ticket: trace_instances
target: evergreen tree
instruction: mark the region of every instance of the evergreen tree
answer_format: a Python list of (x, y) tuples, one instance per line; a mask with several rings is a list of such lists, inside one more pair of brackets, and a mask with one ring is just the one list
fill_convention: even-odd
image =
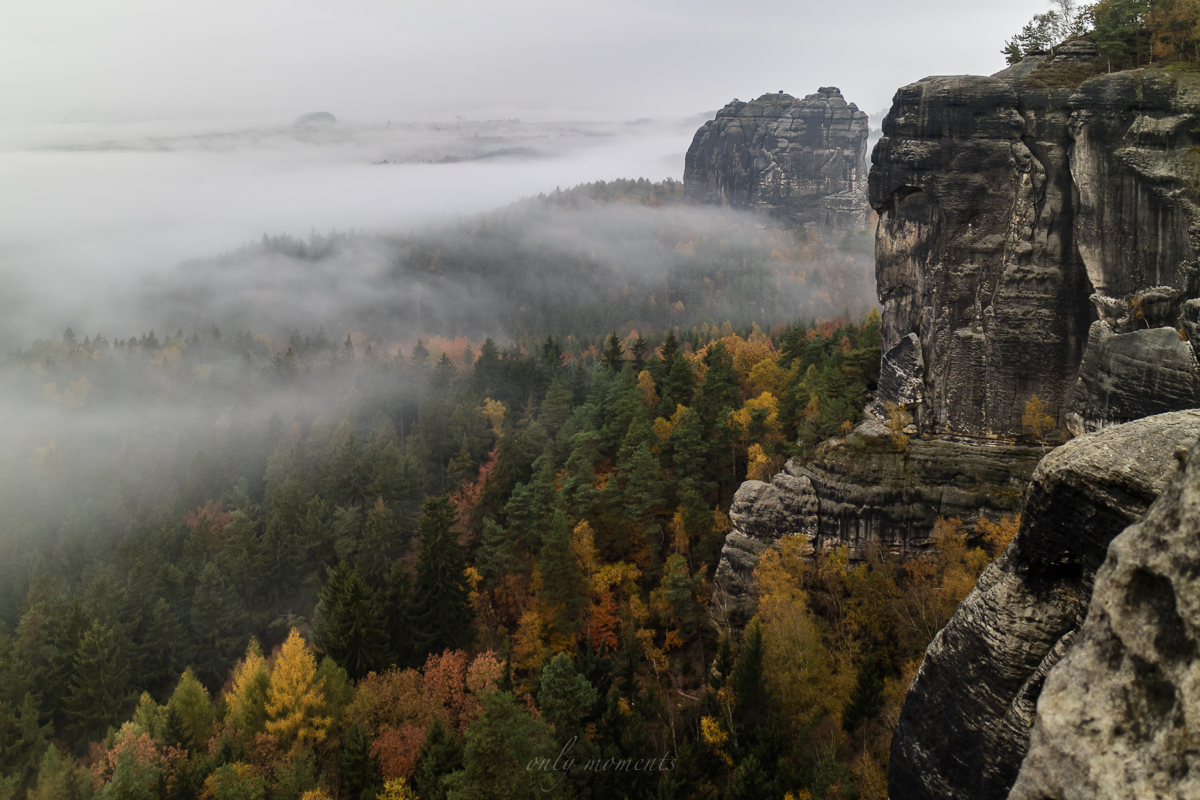
[(862, 725), (875, 717), (881, 708), (880, 697), (884, 687), (884, 677), (882, 667), (874, 653), (868, 653), (860, 662), (857, 672), (855, 686), (843, 711), (842, 726), (846, 732), (853, 733)]
[(372, 751), (372, 744), (367, 728), (359, 722), (351, 727), (343, 741), (340, 765), (342, 780), (350, 800), (373, 800), (381, 785), (380, 772), (380, 762), (378, 754)]
[(670, 419), (679, 405), (690, 406), (693, 400), (695, 384), (695, 376), (689, 360), (681, 353), (675, 353), (667, 368), (667, 373), (662, 382), (661, 397), (657, 410), (658, 416)]
[(763, 663), (764, 648), (763, 643), (763, 633), (761, 624), (753, 623), (746, 629), (744, 642), (732, 671), (730, 682), (736, 701), (733, 714), (734, 723), (740, 741), (745, 744), (756, 741), (758, 729), (766, 720), (770, 710)]
[(247, 642), (246, 614), (232, 587), (228, 585), (215, 562), (208, 562), (200, 573), (199, 582), (193, 597), (191, 612), (192, 639), (196, 655), (196, 675), (207, 687), (215, 689), (224, 683), (228, 670)]
[(117, 724), (132, 707), (134, 696), (129, 680), (129, 665), (122, 659), (120, 645), (112, 629), (95, 621), (83, 637), (75, 657), (73, 674), (70, 684), (70, 695), (67, 701), (68, 714), (80, 736), (92, 739), (101, 737), (109, 725)]
[(672, 363), (674, 358), (679, 351), (679, 344), (674, 328), (669, 328), (663, 343), (660, 348), (659, 355), (662, 363), (665, 367), (669, 368)]
[(582, 740), (585, 721), (591, 714), (598, 697), (596, 690), (584, 675), (578, 675), (571, 660), (566, 654), (560, 653), (543, 669), (540, 689), (538, 695), (538, 704), (546, 721), (553, 727), (556, 738), (562, 744), (577, 736)]
[(468, 590), (465, 580), (465, 560), (454, 534), (450, 530), (454, 520), (454, 510), (447, 496), (427, 498), (422, 508), (423, 516), (419, 526), (420, 541), (413, 601), (414, 641), (418, 654), (439, 653), (446, 649), (458, 649), (467, 646), (471, 638), (471, 615)]
[(408, 571), (401, 562), (395, 562), (389, 575), (384, 604), (384, 623), (389, 656), (393, 663), (405, 667), (417, 665), (418, 654), (416, 650), (413, 616), (411, 583)]
[(572, 533), (568, 518), (559, 507), (552, 512), (552, 521), (539, 555), (539, 568), (542, 580), (541, 599), (550, 612), (550, 627), (553, 633), (569, 641), (580, 631), (586, 600), (587, 586), (571, 550)]
[(180, 674), (191, 660), (192, 650), (188, 640), (185, 628), (166, 600), (160, 597), (154, 603), (150, 610), (145, 633), (142, 638), (140, 666), (142, 678), (138, 682), (141, 688), (149, 692), (158, 700), (165, 700), (175, 676)]
[(624, 367), (624, 348), (620, 339), (614, 330), (608, 339), (606, 345), (602, 353), (602, 359), (606, 367), (614, 374), (620, 373)]
[(464, 743), (463, 769), (454, 773), (446, 780), (450, 796), (460, 800), (529, 800), (545, 796), (542, 790), (554, 785), (562, 775), (527, 768), (534, 758), (544, 758), (553, 751), (552, 737), (544, 722), (531, 718), (517, 703), (510, 692), (497, 692), (486, 699), (483, 714), (467, 730)]
[(633, 344), (631, 345), (630, 352), (633, 357), (633, 374), (638, 374), (644, 370), (646, 365), (646, 361), (645, 356), (649, 346), (645, 339), (639, 333)]
[(393, 513), (381, 497), (377, 497), (373, 507), (367, 512), (362, 529), (362, 536), (357, 552), (356, 564), (358, 573), (370, 588), (377, 591), (384, 589), (396, 548), (395, 544), (398, 537), (395, 530)]
[(420, 748), (414, 783), (418, 796), (424, 800), (448, 800), (449, 796), (445, 778), (463, 767), (463, 748), (461, 743), (436, 716), (426, 731), (425, 738)]
[(342, 561), (330, 572), (328, 579), (322, 588), (314, 615), (314, 636), (317, 649), (332, 658), (347, 671), (352, 678), (359, 680), (369, 672), (381, 669), (386, 666), (388, 640), (384, 617), (374, 591), (363, 581), (358, 572)]

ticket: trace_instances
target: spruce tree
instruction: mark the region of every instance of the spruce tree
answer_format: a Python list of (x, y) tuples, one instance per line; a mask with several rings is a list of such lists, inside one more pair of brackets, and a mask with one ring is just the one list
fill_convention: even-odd
[(191, 612), (192, 639), (196, 655), (196, 675), (207, 688), (215, 689), (224, 683), (228, 671), (248, 641), (246, 615), (243, 607), (232, 587), (228, 585), (215, 562), (208, 562), (200, 573), (198, 585), (193, 597)]
[(314, 636), (317, 649), (342, 666), (353, 679), (358, 680), (370, 672), (384, 668), (387, 662), (387, 634), (384, 617), (373, 589), (365, 583), (357, 571), (342, 561), (331, 571), (321, 591), (314, 615)]
[(466, 647), (472, 638), (469, 593), (465, 579), (465, 560), (455, 534), (450, 529), (454, 521), (454, 510), (447, 496), (434, 496), (427, 499), (422, 508), (423, 516), (419, 526), (420, 539), (413, 602), (414, 642), (419, 655)]
[(83, 637), (74, 659), (73, 675), (70, 684), (70, 695), (67, 700), (67, 711), (75, 729), (82, 738), (95, 739), (103, 735), (107, 727), (118, 723), (133, 706), (134, 695), (129, 680), (129, 666), (121, 656), (121, 647), (113, 630), (95, 621)]
[(608, 339), (605, 347), (602, 353), (602, 358), (605, 365), (612, 373), (616, 374), (621, 372), (624, 367), (624, 348), (619, 337), (614, 330)]
[(341, 776), (350, 800), (372, 800), (381, 784), (379, 755), (372, 751), (372, 744), (367, 728), (358, 722), (350, 728), (343, 743), (340, 761)]
[(143, 690), (149, 691), (156, 700), (163, 701), (172, 687), (173, 681), (191, 661), (192, 651), (185, 628), (166, 600), (160, 597), (154, 603), (150, 610), (141, 646), (140, 670), (142, 677), (138, 683)]
[(412, 589), (409, 574), (404, 565), (398, 561), (393, 564), (389, 577), (383, 605), (386, 640), (388, 644), (388, 655), (393, 663), (402, 667), (417, 666), (417, 654), (415, 649), (412, 601)]
[(448, 731), (440, 719), (436, 717), (426, 730), (425, 738), (420, 748), (414, 783), (417, 794), (423, 800), (446, 800), (449, 796), (444, 778), (462, 768), (463, 758), (463, 748), (461, 743), (453, 733)]

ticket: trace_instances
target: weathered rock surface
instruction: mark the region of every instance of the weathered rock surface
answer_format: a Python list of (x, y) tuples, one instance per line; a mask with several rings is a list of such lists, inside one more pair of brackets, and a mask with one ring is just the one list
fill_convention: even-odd
[(691, 202), (764, 210), (789, 227), (813, 225), (825, 230), (845, 230), (864, 226), (871, 212), (866, 200), (866, 143), (868, 135), (867, 115), (845, 100), (837, 88), (827, 86), (801, 100), (784, 93), (765, 95), (748, 103), (734, 100), (697, 131), (685, 159), (684, 182), (687, 196)]
[[(1060, 423), (1073, 412), (1072, 427), (1081, 432), (1163, 411), (1200, 405), (1196, 387), (1200, 369), (1172, 353), (1169, 368), (1137, 372), (1125, 356), (1146, 362), (1158, 356), (1162, 343), (1144, 330), (1161, 326), (1186, 327), (1185, 303), (1198, 295), (1196, 248), (1200, 230), (1200, 208), (1196, 203), (1200, 158), (1193, 149), (1200, 141), (1200, 76), (1153, 70), (1098, 76), (1073, 89), (1035, 80), (1039, 60), (1030, 59), (994, 76), (932, 77), (899, 89), (872, 157), (869, 200), (880, 216), (877, 240), (877, 282), (882, 305), (884, 362), (911, 364), (908, 375), (894, 376), (893, 383), (921, 382), (920, 401), (911, 404), (923, 429), (976, 435), (1019, 436), (1026, 400), (1036, 394)], [(1054, 58), (1056, 62), (1087, 61), (1090, 45), (1079, 41)], [(909, 335), (918, 337), (923, 359), (901, 358), (895, 348), (910, 348)], [(1110, 398), (1104, 384), (1125, 384), (1120, 397)], [(1088, 333), (1097, 317), (1105, 329)], [(1111, 337), (1133, 337), (1117, 345)]]
[(1044, 800), (1200, 797), (1200, 746), (1193, 732), (1200, 729), (1200, 572), (1200, 442), (1191, 441), (1191, 455), (1179, 454), (1187, 462), (1143, 519), (1116, 537), (1096, 578), (1086, 620), (1069, 652), (1049, 674), (1037, 704), (1037, 720), (1026, 757), (1010, 797), (1014, 800)]
[(903, 454), (891, 443), (891, 432), (877, 422), (864, 423), (843, 442), (829, 442), (804, 466), (794, 459), (770, 483), (749, 480), (739, 488), (729, 512), (734, 529), (727, 535), (715, 579), (714, 603), (736, 624), (746, 623), (754, 612), (753, 570), (761, 553), (786, 535), (808, 535), (810, 551), (847, 545), (851, 559), (864, 560), (873, 543), (894, 556), (911, 557), (928, 546), (937, 516), (958, 516), (969, 522), (982, 515), (987, 517), (1016, 513), (1020, 496), (1042, 455), (1042, 448), (998, 443), (912, 438)]
[(1083, 622), (1097, 571), (1113, 538), (1144, 514), (1165, 487), (1176, 467), (1175, 451), (1200, 437), (1200, 411), (1182, 411), (1155, 416), (1080, 437), (1053, 451), (1038, 465), (1027, 493), (1020, 531), (1005, 553), (988, 568), (945, 628), (935, 637), (907, 696), (893, 740), (888, 788), (892, 798), (1006, 798), (1027, 748), (1038, 697), (1049, 670), (1063, 657)]

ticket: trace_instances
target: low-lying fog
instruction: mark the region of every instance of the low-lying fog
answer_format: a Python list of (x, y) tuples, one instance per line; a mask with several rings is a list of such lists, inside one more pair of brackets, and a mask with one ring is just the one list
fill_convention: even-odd
[(290, 120), (271, 126), (179, 131), (131, 130), (132, 126), (55, 126), (39, 134), (48, 144), (32, 144), (37, 135), (29, 130), (0, 154), (0, 271), (7, 285), (0, 295), (0, 350), (9, 351), (35, 338), (60, 334), (66, 326), (121, 337), (178, 321), (131, 317), (130, 300), (141, 292), (146, 277), (168, 275), (184, 260), (212, 256), (269, 235), (307, 236), (336, 230), (397, 231), (460, 218), (536, 194), (584, 182), (624, 177), (681, 178), (684, 152), (704, 115), (692, 119), (619, 123), (523, 123), (517, 120), (408, 124), (393, 122), (296, 125)]

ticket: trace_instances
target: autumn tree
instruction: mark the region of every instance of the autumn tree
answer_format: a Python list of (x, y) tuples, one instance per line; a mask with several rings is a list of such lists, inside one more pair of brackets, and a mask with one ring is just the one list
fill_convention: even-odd
[(313, 654), (296, 629), (292, 628), (279, 654), (271, 674), (266, 707), (268, 718), (266, 725), (268, 731), (276, 736), (284, 748), (293, 745), (311, 745), (323, 741), (328, 732), (331, 719), (326, 713), (323, 683), (317, 676), (317, 666)]
[(271, 673), (257, 640), (251, 639), (243, 659), (235, 668), (231, 687), (225, 696), (225, 703), (228, 710), (228, 718), (244, 736), (251, 738), (266, 728), (268, 702)]
[(1027, 401), (1022, 419), (1023, 430), (1029, 431), (1042, 445), (1044, 453), (1046, 435), (1052, 432), (1056, 427), (1056, 420), (1048, 414), (1046, 404), (1035, 394)]

